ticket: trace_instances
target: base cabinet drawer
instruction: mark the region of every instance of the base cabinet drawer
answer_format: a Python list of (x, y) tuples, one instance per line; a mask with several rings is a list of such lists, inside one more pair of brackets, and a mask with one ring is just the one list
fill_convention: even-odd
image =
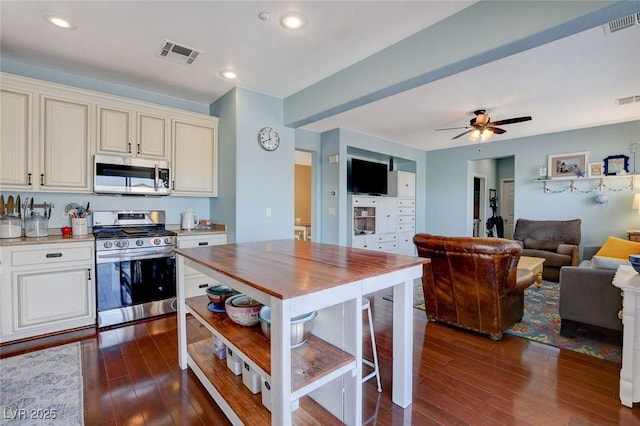
[(221, 284), (206, 275), (196, 272), (195, 276), (191, 277), (187, 277), (185, 274), (185, 297), (192, 297), (206, 295), (207, 288)]
[(12, 253), (11, 260), (11, 266), (17, 266), (55, 264), (66, 262), (86, 261), (91, 262), (93, 258), (93, 249), (88, 247), (67, 248), (61, 249), (57, 248), (29, 250), (17, 250)]

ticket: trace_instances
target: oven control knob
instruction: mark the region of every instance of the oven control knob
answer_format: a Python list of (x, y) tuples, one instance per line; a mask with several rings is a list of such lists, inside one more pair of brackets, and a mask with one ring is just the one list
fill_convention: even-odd
[(136, 240), (136, 245), (138, 246), (142, 246), (144, 244), (143, 240)]
[(128, 241), (126, 240), (119, 240), (115, 242), (115, 245), (120, 248), (126, 248), (128, 245)]
[(163, 241), (159, 238), (155, 238), (154, 240), (153, 238), (153, 244), (156, 245), (160, 245), (162, 242)]
[(110, 249), (113, 245), (114, 244), (110, 241), (106, 241), (107, 242), (104, 242), (103, 246), (105, 247), (103, 248)]
[(172, 243), (172, 239), (170, 237), (166, 237), (164, 241), (166, 245), (171, 245)]

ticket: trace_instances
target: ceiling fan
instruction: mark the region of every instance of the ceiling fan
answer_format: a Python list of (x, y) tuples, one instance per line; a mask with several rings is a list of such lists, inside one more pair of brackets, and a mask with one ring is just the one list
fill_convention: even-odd
[(495, 126), (517, 123), (532, 120), (532, 116), (526, 116), (507, 119), (491, 122), (490, 117), (483, 108), (478, 110), (474, 111), (475, 117), (470, 120), (470, 126), (436, 129), (436, 131), (459, 129), (467, 129), (466, 131), (455, 136), (451, 139), (456, 139), (466, 134), (470, 134), (469, 138), (474, 141), (480, 140), (484, 141), (489, 139), (494, 133), (501, 134), (505, 133), (507, 131)]

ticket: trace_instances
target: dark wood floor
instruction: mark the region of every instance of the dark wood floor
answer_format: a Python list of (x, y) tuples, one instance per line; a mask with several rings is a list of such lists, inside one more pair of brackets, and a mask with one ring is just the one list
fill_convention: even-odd
[[(390, 402), (392, 337), (391, 332), (392, 302), (384, 301), (379, 293), (371, 301), (381, 366), (383, 393), (377, 394), (374, 379), (364, 385), (365, 400), (363, 418), (376, 425), (572, 425), (640, 425), (640, 406), (630, 410), (619, 403), (618, 390), (620, 365), (508, 335), (500, 342), (426, 321), (425, 313), (414, 309), (414, 404), (404, 410)], [(43, 348), (77, 341), (81, 342), (84, 381), (85, 421), (87, 425), (223, 425), (229, 423), (192, 373), (178, 369), (176, 347), (177, 337), (175, 315), (99, 332), (89, 329), (0, 347), (0, 356), (6, 357)], [(191, 332), (207, 332), (196, 323), (190, 322)], [(371, 351), (366, 343), (365, 354)]]

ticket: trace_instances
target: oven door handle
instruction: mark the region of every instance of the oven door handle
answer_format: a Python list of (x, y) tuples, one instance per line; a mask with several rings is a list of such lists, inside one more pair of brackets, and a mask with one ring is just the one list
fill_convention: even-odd
[(126, 253), (100, 254), (96, 254), (96, 263), (106, 263), (115, 261), (129, 261), (149, 259), (156, 258), (168, 258), (175, 257), (172, 250), (170, 251), (148, 251), (125, 254)]

